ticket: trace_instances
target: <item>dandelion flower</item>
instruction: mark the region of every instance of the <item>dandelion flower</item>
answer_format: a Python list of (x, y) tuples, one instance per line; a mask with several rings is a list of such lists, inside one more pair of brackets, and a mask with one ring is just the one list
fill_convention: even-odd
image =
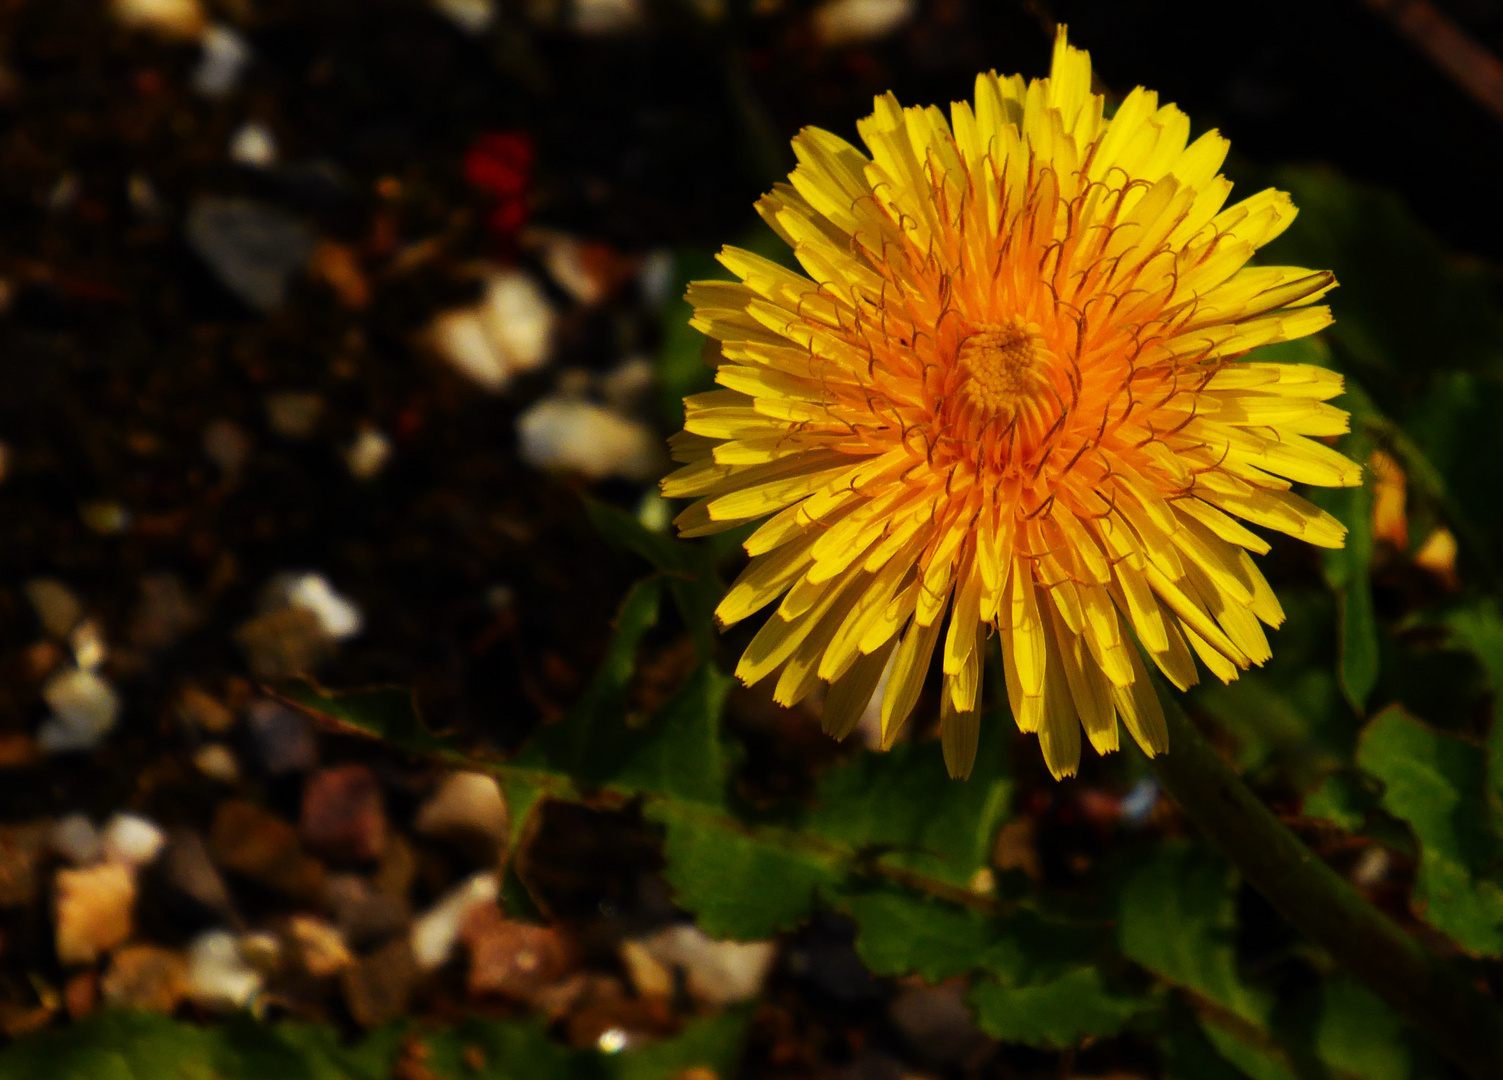
[(1181, 690), (1198, 681), (1195, 658), (1224, 682), (1271, 655), (1261, 624), (1278, 626), (1284, 612), (1251, 558), (1270, 546), (1243, 521), (1334, 548), (1344, 543), (1344, 527), (1291, 490), (1291, 484), (1357, 485), (1361, 468), (1318, 440), (1348, 430), (1348, 414), (1325, 402), (1343, 391), (1340, 376), (1315, 366), (1259, 361), (1251, 350), (1318, 332), (1331, 317), (1316, 301), (1336, 284), (1330, 272), (1248, 264), (1253, 253), (1288, 227), (1297, 212), (1286, 194), (1268, 189), (1224, 210), (1232, 184), (1218, 173), (1229, 143), (1213, 130), (1190, 142), (1188, 116), (1138, 87), (1107, 120), (1086, 56), (1059, 33), (1047, 79), (980, 75), (973, 104), (905, 109), (889, 93), (857, 127), (868, 154), (824, 130), (807, 128), (793, 140), (798, 167), (757, 204), (760, 214), (795, 253), (803, 274), (729, 246), (719, 260), (741, 280), (692, 283), (693, 325), (720, 343), (719, 390), (687, 398), (685, 430), (670, 441), (681, 467), (664, 480), (664, 495), (696, 499), (676, 520), (683, 536), (703, 535), (766, 518), (744, 544), (752, 559), (716, 610), (728, 626), (782, 598), (740, 659), (736, 675), (749, 684), (777, 673), (775, 699), (791, 706), (827, 683), (822, 723), (836, 737), (849, 733), (879, 689), (883, 745), (889, 745), (915, 706), (936, 651), (942, 664), (941, 739), (951, 774), (968, 774), (976, 753), (983, 660), (996, 636), (1014, 721), (1037, 736), (1054, 777), (1076, 772), (1082, 732), (1100, 754), (1118, 748), (1118, 717), (1148, 755), (1168, 749), (1164, 718), (1143, 658)]

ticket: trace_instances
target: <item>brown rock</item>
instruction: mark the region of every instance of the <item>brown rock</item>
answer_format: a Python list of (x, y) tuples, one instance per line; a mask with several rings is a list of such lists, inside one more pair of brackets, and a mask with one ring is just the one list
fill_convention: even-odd
[(561, 978), (570, 968), (569, 947), (556, 930), (507, 919), (497, 904), (478, 905), (467, 913), (461, 928), (461, 939), (469, 955), (468, 990), (472, 996), (500, 995), (524, 1001), (530, 1000), (538, 991)]
[(356, 874), (334, 874), (329, 876), (325, 900), (326, 906), (334, 912), (346, 941), (357, 947), (372, 945), (408, 928), (411, 920), (411, 911), (405, 897), (375, 889)]
[(65, 1008), (70, 1018), (76, 1022), (89, 1014), (97, 1007), (99, 992), (99, 980), (97, 972), (91, 967), (80, 972), (68, 980), (65, 986), (63, 995)]
[(132, 910), (136, 894), (134, 879), (129, 869), (118, 864), (103, 864), (82, 869), (61, 869), (57, 872), (54, 899), (56, 948), (59, 960), (65, 965), (92, 963), (100, 953), (113, 949), (128, 939), (132, 929)]
[(410, 895), (418, 869), (418, 859), (411, 845), (402, 835), (393, 835), (387, 843), (379, 864), (371, 879), (372, 886), (380, 892), (399, 898), (405, 902)]
[(342, 971), (342, 986), (346, 1003), (352, 1017), (363, 1027), (375, 1027), (399, 1018), (406, 1014), (419, 973), (408, 940), (403, 936), (393, 940), (373, 954)]
[(324, 892), (324, 867), (317, 859), (305, 852), (294, 827), (247, 800), (229, 800), (218, 806), (211, 831), (210, 850), (220, 865), (291, 897), (313, 903), (320, 902)]
[(169, 1013), (187, 996), (189, 986), (188, 967), (185, 959), (174, 951), (151, 945), (131, 945), (115, 953), (99, 987), (104, 999), (111, 1006)]
[(260, 615), (241, 625), (235, 632), (235, 640), (245, 652), (248, 664), (255, 675), (265, 678), (280, 678), (311, 671), (334, 653), (334, 642), (325, 632), (316, 614), (305, 607), (289, 606)]
[(296, 947), (297, 957), (301, 967), (312, 977), (321, 978), (336, 974), (353, 964), (354, 960), (339, 930), (320, 919), (305, 915), (296, 915), (290, 920), (289, 933)]
[(380, 789), (374, 773), (365, 765), (351, 764), (324, 769), (312, 777), (305, 789), (302, 806), (301, 831), (304, 840), (311, 847), (330, 857), (346, 861), (369, 861), (378, 858), (385, 847), (387, 830)]
[(196, 687), (188, 686), (183, 689), (178, 698), (178, 714), (186, 721), (211, 734), (224, 735), (235, 725), (235, 714), (215, 697)]
[(38, 897), (40, 886), (38, 867), (47, 847), (49, 828), (47, 822), (0, 826), (0, 907), (17, 907), (29, 904)]

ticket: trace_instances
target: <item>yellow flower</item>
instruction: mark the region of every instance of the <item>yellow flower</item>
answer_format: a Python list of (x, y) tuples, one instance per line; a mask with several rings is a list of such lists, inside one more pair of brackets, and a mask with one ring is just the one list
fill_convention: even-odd
[(966, 775), (975, 757), (983, 655), (996, 634), (1013, 715), (1022, 731), (1036, 732), (1054, 777), (1077, 770), (1081, 728), (1099, 753), (1118, 748), (1117, 716), (1148, 755), (1167, 749), (1164, 719), (1139, 649), (1181, 690), (1198, 681), (1194, 656), (1225, 682), (1271, 655), (1260, 622), (1277, 627), (1284, 613), (1250, 556), (1270, 546), (1236, 518), (1332, 548), (1345, 540), (1339, 522), (1290, 491), (1291, 483), (1357, 485), (1361, 468), (1316, 439), (1348, 430), (1348, 414), (1324, 402), (1342, 392), (1341, 377), (1318, 367), (1243, 359), (1251, 349), (1319, 332), (1331, 318), (1315, 301), (1335, 285), (1332, 273), (1246, 263), (1287, 227), (1297, 213), (1286, 194), (1269, 189), (1224, 210), (1232, 184), (1218, 173), (1229, 144), (1214, 130), (1188, 144), (1189, 118), (1140, 87), (1106, 120), (1087, 57), (1059, 32), (1048, 79), (977, 77), (975, 105), (904, 109), (888, 94), (857, 127), (870, 155), (814, 127), (794, 138), (798, 167), (757, 208), (795, 253), (804, 275), (729, 246), (719, 258), (741, 281), (693, 283), (694, 326), (720, 342), (719, 390), (687, 398), (685, 430), (671, 440), (680, 468), (663, 482), (665, 495), (698, 499), (676, 520), (683, 536), (700, 536), (772, 515), (745, 542), (751, 561), (716, 611), (730, 625), (783, 598), (745, 651), (736, 674), (749, 684), (780, 670), (775, 697), (790, 706), (828, 682), (822, 723), (839, 738), (850, 731), (879, 691), (883, 740), (889, 746), (917, 702), (936, 648), (942, 656), (941, 734), (951, 774)]

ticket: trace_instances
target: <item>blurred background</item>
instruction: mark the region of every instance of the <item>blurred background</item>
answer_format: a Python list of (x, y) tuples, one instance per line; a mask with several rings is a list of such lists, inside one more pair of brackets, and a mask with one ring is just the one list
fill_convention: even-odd
[[(1338, 270), (1336, 360), (1433, 455), (1477, 523), (1481, 574), (1503, 516), (1492, 409), (1503, 346), (1495, 270), (1503, 252), (1503, 10), (1495, 0), (430, 0), (0, 0), (0, 1031), (12, 1039), (119, 1004), (202, 1017), (243, 1005), (352, 1033), (408, 1015), (446, 1020), (471, 1009), (543, 1019), (557, 1039), (585, 1047), (668, 1036), (693, 1012), (760, 1001), (724, 1077), (1068, 1076), (1073, 1056), (997, 1042), (978, 1031), (955, 992), (873, 977), (853, 949), (850, 925), (824, 915), (780, 940), (726, 949), (685, 923), (662, 879), (657, 834), (637, 814), (558, 804), (532, 823), (525, 884), (547, 932), (469, 917), (468, 889), (512, 839), (495, 784), (315, 726), (266, 689), (299, 672), (332, 686), (411, 685), (431, 725), (505, 753), (574, 706), (603, 658), (618, 605), (645, 564), (603, 540), (581, 506), (585, 492), (661, 532), (674, 512), (654, 492), (682, 395), (709, 384), (681, 294), (726, 241), (773, 253), (750, 205), (792, 166), (788, 137), (813, 124), (850, 138), (878, 92), (920, 105), (968, 98), (977, 71), (1044, 75), (1057, 22), (1090, 54), (1108, 96), (1145, 84), (1231, 138), (1239, 195), (1278, 182), (1308, 209), (1280, 257)], [(1059, 881), (1082, 880), (1116, 830), (1163, 813), (1141, 773), (1088, 761), (1083, 779), (1054, 787), (1027, 741), (1013, 748), (1018, 820), (992, 869)], [(741, 789), (752, 802), (807, 798), (821, 769), (851, 754), (758, 691), (734, 691), (725, 721), (742, 745)], [(1436, 523), (1421, 510), (1409, 534), (1385, 533), (1395, 568), (1376, 593), (1380, 618), (1392, 621), (1456, 587), (1456, 546), (1411, 565)], [(1327, 760), (1296, 739), (1238, 737), (1239, 698), (1202, 703), (1291, 808)], [(682, 684), (695, 652), (671, 614), (640, 646), (632, 707), (647, 713)], [(1280, 584), (1326, 596), (1291, 633), (1297, 664), (1337, 648), (1318, 557), (1280, 546), (1272, 558)], [(1459, 701), (1482, 681), (1477, 663), (1448, 654), (1377, 692), (1420, 709), (1439, 679)], [(1090, 1075), (1157, 1076), (1127, 1035), (1099, 1050)], [(1256, 956), (1282, 956), (1281, 924), (1246, 896)], [(1379, 871), (1372, 888), (1404, 888), (1401, 857)], [(1349, 756), (1356, 717), (1329, 721)], [(1345, 708), (1330, 671), (1319, 709)], [(1484, 705), (1458, 703), (1459, 729)]]

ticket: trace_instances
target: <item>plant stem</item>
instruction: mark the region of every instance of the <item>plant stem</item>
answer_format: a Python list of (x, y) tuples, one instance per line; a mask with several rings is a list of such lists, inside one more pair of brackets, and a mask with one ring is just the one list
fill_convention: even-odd
[(1322, 947), (1429, 1040), (1439, 1052), (1476, 1080), (1497, 1080), (1503, 1076), (1503, 1014), (1494, 1001), (1474, 988), (1447, 962), (1430, 951), (1371, 904), (1287, 829), (1244, 783), (1172, 702), (1165, 700), (1170, 751), (1151, 760), (1164, 790), (1289, 922)]

